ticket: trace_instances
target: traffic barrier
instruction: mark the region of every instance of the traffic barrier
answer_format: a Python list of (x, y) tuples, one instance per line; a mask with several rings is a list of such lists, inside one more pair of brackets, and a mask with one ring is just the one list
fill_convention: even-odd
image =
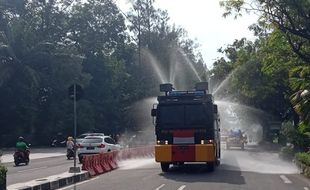
[(115, 155), (116, 152), (109, 152), (105, 154), (108, 154), (108, 159), (109, 157), (108, 162), (109, 166), (113, 169), (116, 169), (118, 166), (116, 162)]
[(94, 168), (94, 172), (95, 171), (97, 175), (100, 174), (104, 173), (104, 171), (100, 163), (100, 154), (95, 154), (97, 155), (93, 155)]
[(91, 176), (93, 176), (101, 174), (112, 170), (118, 168), (118, 162), (129, 159), (141, 157), (153, 157), (154, 155), (154, 146), (147, 146), (145, 147), (140, 147), (124, 149), (123, 150), (104, 153), (100, 154), (90, 155), (85, 155), (83, 156), (82, 165), (82, 170), (87, 170)]
[(110, 171), (112, 168), (109, 166), (108, 161), (108, 155), (106, 154), (100, 154), (100, 162), (101, 166), (104, 170), (106, 172)]
[(96, 174), (96, 173), (93, 166), (93, 156), (91, 155), (85, 155), (84, 157), (83, 155), (82, 164), (82, 170), (87, 170), (91, 176), (97, 175)]

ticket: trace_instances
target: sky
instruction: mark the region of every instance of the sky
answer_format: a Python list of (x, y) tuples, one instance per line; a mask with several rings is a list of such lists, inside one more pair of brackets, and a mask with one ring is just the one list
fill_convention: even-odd
[[(189, 38), (194, 39), (201, 45), (199, 49), (208, 68), (212, 68), (213, 62), (218, 58), (224, 56), (216, 51), (221, 47), (225, 47), (229, 44), (232, 44), (235, 39), (241, 39), (243, 36), (250, 40), (256, 39), (248, 28), (251, 24), (256, 23), (257, 17), (256, 15), (248, 15), (246, 14), (242, 17), (236, 20), (232, 17), (224, 18), (222, 16), (224, 9), (219, 6), (219, 0), (155, 0), (155, 7), (162, 9), (167, 10), (170, 17), (170, 24), (174, 24), (183, 28), (188, 32)], [(128, 7), (128, 0), (117, 0), (117, 3), (122, 10), (126, 12), (126, 8)]]

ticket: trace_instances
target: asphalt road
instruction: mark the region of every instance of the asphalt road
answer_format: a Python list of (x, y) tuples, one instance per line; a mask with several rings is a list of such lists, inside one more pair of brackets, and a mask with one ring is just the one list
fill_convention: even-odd
[(168, 173), (163, 173), (160, 168), (159, 164), (154, 162), (154, 159), (131, 160), (122, 162), (119, 169), (113, 171), (93, 178), (75, 185), (69, 186), (62, 189), (71, 190), (83, 190), (87, 189), (98, 190), (106, 189), (113, 190), (227, 190), (241, 189), (250, 190), (308, 190), (310, 187), (310, 181), (297, 173), (298, 171), (293, 164), (282, 161), (279, 159), (276, 153), (266, 152), (256, 148), (248, 148), (244, 151), (236, 149), (227, 151), (223, 151), (222, 160), (222, 164), (217, 168), (215, 172), (208, 172), (206, 166), (201, 164), (187, 165), (179, 167), (172, 167)]

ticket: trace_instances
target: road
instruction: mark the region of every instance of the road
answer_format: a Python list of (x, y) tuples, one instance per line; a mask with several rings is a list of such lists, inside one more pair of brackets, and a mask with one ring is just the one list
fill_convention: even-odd
[[(66, 154), (66, 149), (63, 147), (58, 148), (54, 148), (50, 147), (51, 148), (31, 148), (30, 150), (31, 154), (30, 155), (30, 159), (33, 160), (42, 158), (46, 158), (53, 157), (62, 156)], [(1, 161), (2, 163), (6, 163), (13, 162), (14, 160), (13, 156), (14, 152), (14, 148), (10, 150), (2, 151), (3, 155), (1, 157)]]
[[(215, 172), (209, 173), (204, 164), (185, 165), (181, 167), (172, 167), (168, 173), (163, 173), (160, 168), (159, 164), (154, 162), (154, 158), (121, 161), (119, 169), (104, 174), (91, 179), (62, 189), (65, 190), (83, 190), (87, 189), (98, 190), (104, 189), (115, 190), (185, 190), (222, 190), (229, 189), (266, 190), (270, 189), (293, 190), (306, 190), (310, 189), (310, 184), (309, 180), (298, 174), (298, 170), (293, 164), (286, 162), (280, 160), (276, 153), (268, 152), (256, 147), (247, 147), (245, 151), (237, 149), (229, 150), (223, 150), (221, 164)], [(45, 177), (62, 173), (68, 171), (69, 167), (73, 165), (73, 160), (66, 160), (65, 155), (55, 157), (35, 159), (34, 158), (28, 166), (13, 167), (13, 163), (5, 163), (8, 167), (8, 185), (29, 181), (35, 179), (41, 180)], [(48, 154), (62, 152), (55, 149), (49, 149), (43, 152)], [(34, 154), (39, 153), (34, 150)]]
[(186, 165), (179, 167), (172, 167), (170, 172), (164, 174), (160, 169), (159, 164), (155, 163), (153, 158), (147, 159), (125, 161), (121, 163), (120, 168), (111, 172), (95, 177), (88, 181), (81, 182), (81, 183), (64, 188), (61, 190), (83, 190), (87, 189), (98, 190), (106, 189), (113, 190), (227, 190), (241, 189), (248, 190), (267, 190), (271, 189), (292, 190), (308, 190), (310, 186), (309, 180), (298, 174), (298, 171), (293, 164), (282, 161), (279, 159), (276, 153), (265, 152), (256, 148), (247, 148), (246, 152), (236, 149), (227, 151), (223, 151), (223, 157), (221, 166), (217, 168), (215, 172), (210, 173), (205, 166), (200, 164), (190, 165)]
[(65, 154), (66, 148), (46, 148), (42, 149), (31, 149), (31, 154), (30, 156), (31, 160), (28, 166), (23, 165), (16, 167), (13, 162), (13, 151), (5, 151), (2, 160), (8, 169), (7, 178), (7, 183), (8, 185), (25, 182), (36, 179), (41, 179), (45, 177), (62, 173), (68, 171), (70, 166), (73, 166), (73, 160), (66, 160)]

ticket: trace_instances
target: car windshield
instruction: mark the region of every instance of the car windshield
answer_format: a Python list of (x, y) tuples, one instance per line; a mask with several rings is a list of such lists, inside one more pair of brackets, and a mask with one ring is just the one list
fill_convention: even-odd
[(103, 140), (100, 138), (86, 138), (82, 140), (82, 143), (101, 143)]
[(164, 105), (159, 107), (159, 109), (158, 122), (160, 126), (163, 126), (163, 128), (194, 128), (192, 127), (201, 128), (206, 128), (207, 126), (212, 127), (213, 119), (213, 114), (212, 109), (207, 108), (201, 104), (197, 104), (195, 105)]
[(78, 138), (84, 138), (88, 136), (104, 136), (104, 133), (85, 133), (87, 134), (82, 134), (77, 137)]
[(89, 135), (87, 135), (87, 134), (83, 134), (77, 137), (78, 138), (84, 138)]

